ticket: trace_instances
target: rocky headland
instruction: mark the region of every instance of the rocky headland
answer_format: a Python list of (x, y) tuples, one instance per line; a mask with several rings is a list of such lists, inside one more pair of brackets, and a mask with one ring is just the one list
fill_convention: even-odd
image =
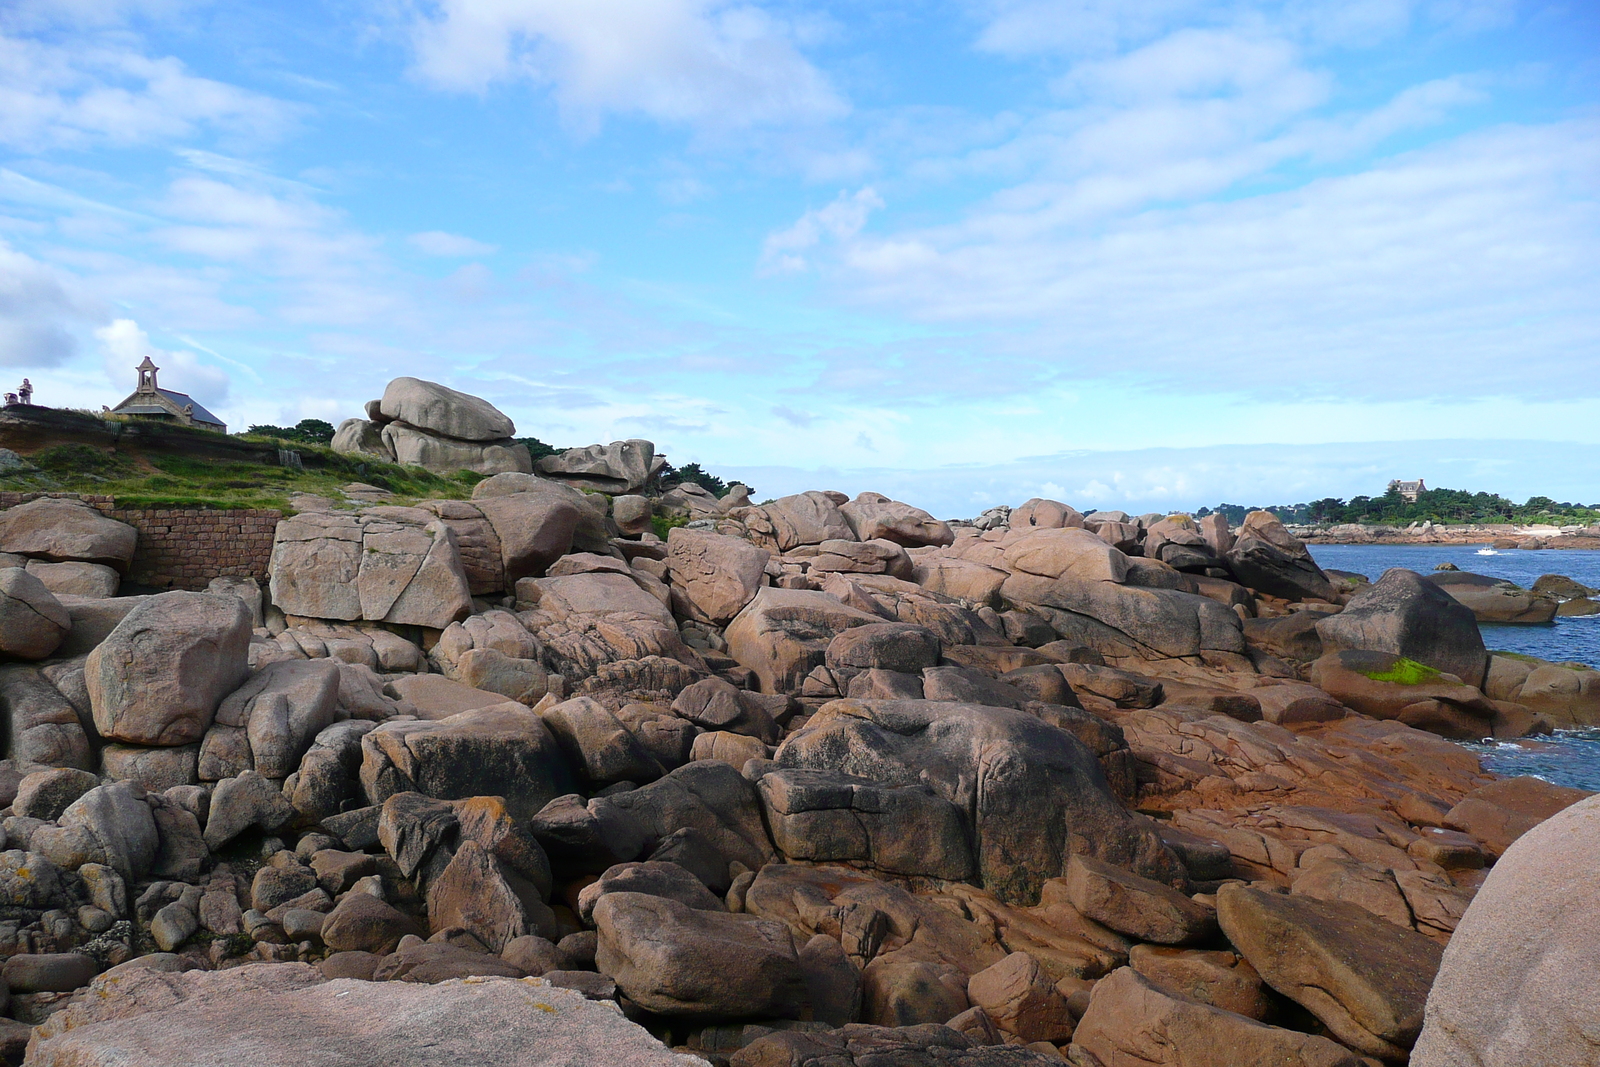
[(1456, 739), (1517, 738), (1600, 721), (1600, 671), (1486, 650), (1478, 621), (1533, 621), (1595, 591), (1557, 580), (1532, 590), (1394, 569), (1374, 583), (1323, 569), (1275, 516), (1132, 516), (1039, 499), (956, 524), (876, 493), (808, 492), (762, 503), (684, 485), (659, 494), (650, 442), (612, 442), (533, 461), (491, 403), (403, 378), (340, 431), (339, 449), (485, 475), (467, 500), (301, 499), (276, 530), (268, 583), (221, 577), (206, 591), (116, 596), (137, 532), (72, 499), (40, 499), (0, 512), (0, 805), (0, 1058), (42, 1066), (252, 1064), (723, 1064), (738, 1067), (992, 1067), (1070, 1062), (1081, 1067), (1339, 1067), (1595, 1063), (1600, 1011), (1591, 990), (1600, 800), (1533, 778), (1496, 778)]
[(1417, 522), (1405, 526), (1356, 523), (1290, 527), (1297, 538), (1308, 544), (1380, 544), (1487, 545), (1498, 550), (1583, 549), (1600, 549), (1600, 526), (1495, 524), (1437, 524), (1430, 522)]

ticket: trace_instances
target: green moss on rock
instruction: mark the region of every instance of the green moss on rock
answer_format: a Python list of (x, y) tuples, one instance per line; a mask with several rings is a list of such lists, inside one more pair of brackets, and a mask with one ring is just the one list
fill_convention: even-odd
[(1360, 672), (1373, 681), (1406, 685), (1417, 685), (1438, 681), (1441, 677), (1441, 672), (1420, 662), (1400, 657), (1388, 668), (1382, 671)]

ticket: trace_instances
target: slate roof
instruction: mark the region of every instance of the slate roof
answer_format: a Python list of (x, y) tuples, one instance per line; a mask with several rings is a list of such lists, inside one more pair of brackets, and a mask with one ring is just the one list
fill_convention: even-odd
[(180, 407), (192, 406), (194, 420), (220, 426), (226, 424), (189, 395), (183, 393), (162, 388), (157, 389), (160, 394)]

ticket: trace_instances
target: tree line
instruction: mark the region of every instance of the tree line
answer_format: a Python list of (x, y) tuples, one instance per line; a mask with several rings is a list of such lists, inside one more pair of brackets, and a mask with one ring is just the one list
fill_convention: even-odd
[(1520, 504), (1495, 493), (1440, 488), (1421, 491), (1414, 502), (1407, 500), (1394, 488), (1378, 496), (1356, 496), (1348, 501), (1333, 497), (1302, 503), (1256, 508), (1224, 503), (1214, 509), (1204, 508), (1197, 514), (1202, 517), (1215, 511), (1226, 516), (1232, 524), (1239, 524), (1250, 510), (1273, 511), (1285, 524), (1339, 524), (1404, 525), (1426, 521), (1443, 524), (1491, 524), (1514, 523), (1592, 524), (1600, 520), (1600, 504), (1558, 502), (1547, 496), (1537, 495)]

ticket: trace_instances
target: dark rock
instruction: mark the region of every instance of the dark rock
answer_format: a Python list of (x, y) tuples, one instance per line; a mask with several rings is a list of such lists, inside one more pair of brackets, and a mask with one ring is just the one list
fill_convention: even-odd
[(347, 893), (328, 915), (321, 929), (322, 941), (335, 952), (358, 951), (382, 955), (392, 952), (403, 936), (425, 933), (421, 924), (377, 897), (360, 891)]
[(441, 799), (459, 799), (490, 794), (503, 797), (510, 811), (519, 818), (530, 817), (553, 798), (573, 791), (573, 779), (555, 739), (536, 714), (521, 705), (510, 703), (459, 713), (442, 720), (384, 724), (362, 738), (363, 760), (360, 775), (365, 797), (375, 805), (400, 792), (413, 791)]
[(537, 887), (510, 869), (477, 842), (471, 839), (462, 841), (453, 858), (427, 889), (429, 924), (434, 931), (461, 928), (474, 936), (491, 951), (498, 952), (513, 940), (533, 932), (547, 937), (555, 933), (554, 916), (541, 900)]
[(900, 623), (876, 623), (845, 630), (833, 638), (826, 651), (825, 665), (834, 670), (875, 668), (906, 673), (917, 673), (938, 663), (942, 650), (942, 644), (938, 637), (923, 627)]
[(217, 851), (247, 829), (255, 828), (267, 833), (274, 833), (288, 826), (295, 816), (295, 809), (283, 795), (278, 784), (251, 771), (247, 771), (241, 775), (218, 782), (212, 793), (205, 829), (205, 842), (212, 851)]
[(789, 930), (781, 923), (718, 911), (699, 911), (667, 898), (631, 893), (613, 893), (603, 896), (593, 912), (598, 933), (597, 964), (635, 1004), (659, 1014), (795, 1017), (806, 1003), (806, 985)]
[(500, 977), (519, 978), (523, 976), (517, 968), (496, 956), (463, 948), (445, 942), (417, 944), (400, 948), (382, 960), (374, 971), (373, 981), (398, 981), (431, 984), (472, 977)]
[(643, 838), (632, 856), (618, 856), (619, 860), (631, 859), (679, 829), (697, 829), (727, 862), (738, 861), (752, 871), (774, 858), (754, 785), (726, 763), (709, 760), (691, 763), (642, 788), (592, 801), (589, 806), (603, 827), (609, 822), (624, 822), (638, 828)]
[(603, 896), (615, 892), (638, 893), (675, 900), (693, 909), (713, 911), (726, 911), (723, 901), (711, 893), (703, 883), (686, 870), (670, 862), (647, 861), (622, 864), (610, 868), (595, 882), (584, 888), (579, 897), (578, 915), (584, 922), (590, 921), (595, 907)]
[(15, 800), (10, 806), (16, 815), (54, 822), (77, 799), (100, 784), (99, 777), (87, 771), (69, 768), (56, 768), (32, 773), (22, 778), (17, 788)]
[(802, 730), (787, 739), (774, 758), (781, 767), (838, 771), (891, 786), (925, 783), (960, 810), (973, 830), (978, 871), (983, 885), (1002, 899), (1032, 902), (1044, 881), (1064, 873), (1072, 847), (1164, 882), (1182, 881), (1184, 869), (1152, 830), (1134, 821), (1111, 792), (1094, 754), (1072, 735), (1026, 713), (1009, 709), (932, 701), (834, 702), (821, 708)]
[(844, 862), (863, 865), (892, 874), (962, 880), (973, 877), (974, 865), (969, 841), (970, 831), (961, 809), (922, 783), (894, 786), (830, 771), (780, 768), (761, 777), (758, 785), (775, 845), (787, 858), (812, 862)]
[(81, 953), (19, 954), (6, 960), (0, 974), (11, 993), (69, 992), (88, 984), (100, 969), (92, 957)]
[(1459, 677), (1466, 685), (1483, 686), (1488, 657), (1472, 611), (1415, 572), (1397, 568), (1386, 571), (1379, 581), (1355, 594), (1343, 612), (1320, 621), (1317, 626), (1325, 651), (1360, 650), (1392, 653)]

